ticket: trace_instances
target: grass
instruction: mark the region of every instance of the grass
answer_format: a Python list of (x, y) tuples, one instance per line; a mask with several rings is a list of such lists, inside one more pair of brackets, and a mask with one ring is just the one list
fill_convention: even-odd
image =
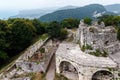
[(45, 74), (43, 73), (38, 72), (34, 73), (35, 72), (32, 72), (28, 73), (24, 73), (20, 75), (15, 76), (12, 78), (17, 78), (26, 77), (30, 77), (31, 79), (32, 80), (45, 80)]
[(40, 39), (45, 40), (47, 37), (48, 39), (48, 34), (43, 34), (40, 38)]
[(45, 78), (45, 74), (44, 73), (36, 72), (38, 73), (34, 73), (31, 77), (31, 80), (47, 80)]
[(74, 39), (73, 34), (64, 41), (68, 42), (72, 42)]
[(69, 79), (62, 75), (58, 74), (57, 75), (56, 73), (55, 78), (54, 80), (69, 80)]
[(89, 52), (89, 54), (99, 57), (107, 57), (108, 55), (109, 54), (105, 51), (101, 52), (98, 48), (95, 52)]
[(44, 34), (40, 36), (36, 36), (32, 41), (32, 45), (33, 44), (41, 39), (42, 40), (44, 40), (48, 38), (48, 34)]
[(84, 53), (85, 50), (93, 50), (92, 46), (87, 44), (85, 46), (84, 44), (81, 48), (81, 49)]

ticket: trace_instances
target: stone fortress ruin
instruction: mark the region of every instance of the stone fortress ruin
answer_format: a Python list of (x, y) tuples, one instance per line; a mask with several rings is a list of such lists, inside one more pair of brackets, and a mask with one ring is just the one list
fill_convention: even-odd
[(101, 25), (98, 25), (97, 22), (93, 23), (93, 25), (91, 26), (89, 26), (83, 23), (85, 22), (81, 21), (80, 22), (79, 29), (78, 29), (76, 37), (76, 41), (79, 41), (80, 43), (81, 48), (82, 46), (89, 45), (93, 48), (93, 50), (99, 49), (101, 51), (106, 51), (108, 53), (116, 53), (120, 51), (120, 44), (118, 40), (117, 39), (117, 32), (115, 28), (111, 26), (105, 26), (103, 22), (102, 21)]
[[(9, 67), (0, 74), (0, 80), (29, 80), (32, 78), (26, 76), (22, 77), (19, 78), (19, 76), (27, 73), (34, 72), (45, 72), (47, 71), (47, 67), (49, 67), (49, 64), (55, 53), (56, 68), (56, 72), (65, 76), (69, 79), (72, 80), (120, 80), (120, 43), (118, 39), (117, 41), (117, 32), (115, 28), (111, 26), (106, 27), (103, 22), (99, 25), (95, 22), (90, 26), (87, 25), (83, 22), (85, 21), (80, 21), (80, 24), (78, 29), (77, 30), (77, 31), (72, 32), (72, 30), (69, 30), (70, 34), (68, 37), (73, 36), (72, 38), (74, 38), (72, 42), (62, 42), (60, 45), (59, 42), (58, 42), (50, 40), (47, 38), (44, 40), (40, 40), (32, 45), (26, 49), (24, 53)], [(94, 53), (98, 53), (102, 54), (102, 53), (106, 54), (104, 53), (108, 54), (104, 56), (104, 55), (97, 56), (93, 54), (91, 56), (90, 52)], [(41, 54), (41, 49), (44, 48), (45, 50), (45, 55)], [(44, 58), (41, 57), (45, 56), (44, 57)], [(58, 46), (59, 43), (59, 48)]]
[[(83, 22), (85, 21), (80, 21), (80, 23), (79, 27), (76, 32), (76, 37), (75, 35), (74, 39), (76, 43), (72, 43), (64, 42), (60, 44), (58, 49), (56, 52), (56, 72), (60, 74), (62, 74), (69, 78), (71, 80), (120, 80), (120, 58), (120, 44), (118, 40), (117, 39), (117, 32), (115, 28), (111, 26), (106, 27), (103, 22), (99, 25), (95, 22), (90, 26), (87, 25)], [(100, 57), (93, 55), (87, 53), (94, 52), (96, 52), (98, 49), (101, 54), (106, 52), (107, 56), (98, 56)], [(82, 47), (85, 46), (84, 48), (89, 46), (90, 47), (83, 50), (85, 51), (82, 51)]]

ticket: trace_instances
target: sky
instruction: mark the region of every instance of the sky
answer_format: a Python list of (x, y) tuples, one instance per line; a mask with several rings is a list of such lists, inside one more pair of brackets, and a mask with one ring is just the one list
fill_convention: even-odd
[(0, 18), (2, 17), (6, 17), (7, 14), (8, 16), (17, 14), (20, 10), (33, 9), (37, 9), (52, 7), (61, 7), (69, 5), (78, 6), (82, 6), (90, 4), (94, 4), (94, 3), (106, 5), (113, 4), (119, 4), (120, 2), (120, 0), (0, 0)]

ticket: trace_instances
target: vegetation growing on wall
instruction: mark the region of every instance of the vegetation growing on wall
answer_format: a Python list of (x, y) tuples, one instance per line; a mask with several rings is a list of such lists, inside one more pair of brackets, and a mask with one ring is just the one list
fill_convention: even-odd
[(99, 57), (107, 57), (108, 55), (108, 54), (104, 49), (102, 53), (99, 49), (95, 49), (97, 50), (93, 52), (89, 52), (89, 54)]
[(84, 45), (81, 47), (82, 52), (83, 51), (88, 50), (93, 50), (92, 46), (88, 44)]
[(62, 75), (58, 74), (57, 75), (56, 73), (55, 78), (54, 80), (69, 80), (69, 79)]

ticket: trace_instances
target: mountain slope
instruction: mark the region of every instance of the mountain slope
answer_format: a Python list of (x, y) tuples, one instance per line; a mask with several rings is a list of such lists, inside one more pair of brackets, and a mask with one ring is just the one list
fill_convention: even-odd
[(113, 12), (118, 13), (120, 12), (120, 4), (111, 4), (113, 5), (109, 5), (105, 6), (106, 10), (109, 11)]
[(62, 8), (56, 7), (52, 7), (40, 9), (34, 9), (26, 10), (18, 11), (20, 12), (16, 15), (9, 17), (12, 18), (30, 18), (28, 19), (38, 18), (46, 14), (51, 13), (58, 10), (63, 10), (76, 8), (78, 7), (74, 6), (66, 6), (64, 7), (60, 7)]
[(72, 9), (79, 8), (77, 6), (67, 5), (69, 6), (65, 6), (58, 9), (59, 10), (63, 10)]
[(24, 10), (20, 11), (17, 15), (12, 16), (9, 18), (30, 18), (28, 19), (38, 18), (44, 15), (52, 12), (56, 10), (57, 9), (59, 8), (45, 8), (43, 9), (38, 9)]
[(48, 21), (46, 22), (57, 20), (55, 21), (60, 21), (66, 18), (76, 18), (80, 19), (86, 17), (91, 17), (91, 19), (94, 15), (94, 14), (106, 12), (106, 8), (105, 10), (104, 6), (97, 4), (90, 4), (92, 5), (88, 5), (86, 6), (73, 9), (61, 10), (59, 10), (49, 14), (47, 14), (39, 18), (41, 21)]

